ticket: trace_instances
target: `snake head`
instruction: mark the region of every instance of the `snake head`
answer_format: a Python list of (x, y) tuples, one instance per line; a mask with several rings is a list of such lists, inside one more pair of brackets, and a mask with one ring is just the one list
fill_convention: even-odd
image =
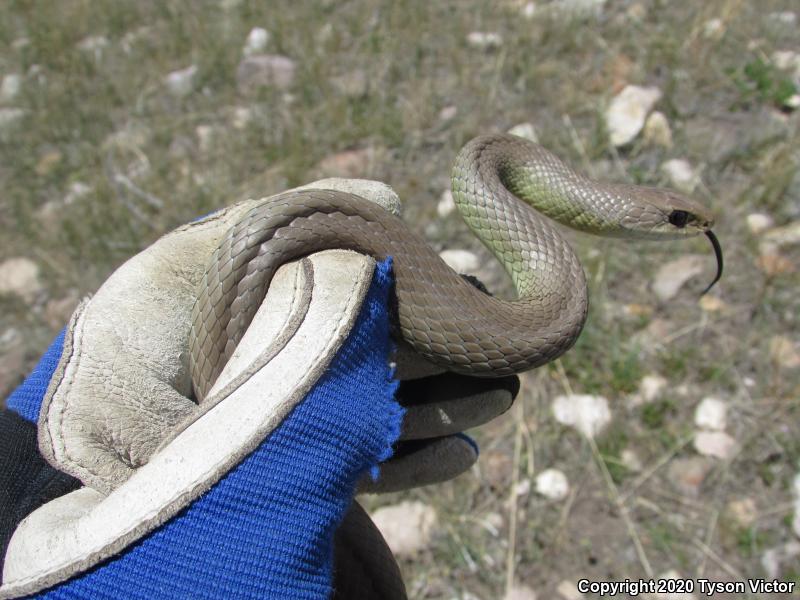
[(627, 185), (619, 187), (619, 193), (627, 199), (619, 205), (625, 207), (620, 223), (630, 236), (644, 239), (677, 239), (707, 233), (714, 226), (714, 217), (706, 207), (678, 192), (669, 189)]

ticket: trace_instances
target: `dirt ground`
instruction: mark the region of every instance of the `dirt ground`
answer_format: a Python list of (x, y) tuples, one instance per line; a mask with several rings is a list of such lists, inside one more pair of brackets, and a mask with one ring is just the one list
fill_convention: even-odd
[[(392, 185), (405, 205), (405, 217), (437, 250), (466, 249), (478, 257), (477, 273), (500, 295), (511, 295), (509, 282), (457, 215), (441, 205), (453, 159), (464, 142), (479, 134), (519, 128), (577, 168), (602, 180), (683, 187), (715, 212), (726, 263), (724, 279), (702, 300), (698, 294), (713, 276), (714, 260), (706, 239), (653, 244), (602, 239), (566, 232), (586, 270), (592, 302), (587, 325), (577, 345), (561, 360), (524, 376), (521, 396), (507, 415), (471, 433), (481, 445), (481, 457), (473, 470), (444, 485), (367, 499), (369, 509), (413, 499), (434, 510), (437, 519), (423, 550), (400, 559), (411, 598), (491, 599), (505, 596), (568, 599), (579, 579), (620, 580), (663, 576), (730, 581), (759, 577), (800, 582), (800, 436), (800, 275), (800, 96), (800, 10), (792, 0), (682, 2), (615, 0), (385, 2), (374, 0), (303, 2), (116, 2), (71, 0), (59, 3), (20, 1), (0, 4), (0, 388), (3, 396), (19, 383), (83, 296), (95, 290), (113, 269), (169, 229), (244, 197), (265, 196), (327, 175), (375, 178)], [(587, 395), (608, 407), (609, 422), (592, 437), (558, 421), (552, 405), (559, 396)], [(607, 112), (628, 85), (649, 89), (655, 100), (641, 110), (649, 125), (622, 144)], [(537, 492), (538, 476), (550, 468), (563, 473), (569, 488), (552, 499)]]

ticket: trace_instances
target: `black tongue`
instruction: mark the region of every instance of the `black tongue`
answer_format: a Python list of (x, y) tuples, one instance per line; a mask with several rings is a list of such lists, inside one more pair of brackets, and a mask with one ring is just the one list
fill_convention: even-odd
[(717, 273), (714, 279), (702, 293), (701, 296), (706, 294), (721, 278), (723, 271), (723, 256), (721, 246), (715, 234), (710, 229), (704, 233), (710, 240), (714, 250), (717, 262)]

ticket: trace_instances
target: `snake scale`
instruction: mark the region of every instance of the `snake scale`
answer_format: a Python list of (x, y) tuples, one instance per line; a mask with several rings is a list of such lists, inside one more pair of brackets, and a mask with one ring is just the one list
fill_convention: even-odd
[(198, 399), (205, 397), (253, 318), (277, 269), (286, 262), (329, 248), (351, 249), (381, 259), (392, 257), (396, 284), (397, 320), (401, 336), (423, 357), (449, 370), (476, 376), (502, 376), (531, 369), (557, 358), (574, 344), (584, 324), (588, 303), (586, 280), (578, 257), (546, 217), (570, 227), (598, 235), (642, 239), (673, 239), (704, 232), (712, 241), (718, 261), (717, 281), (722, 269), (721, 248), (710, 229), (714, 221), (706, 209), (693, 200), (668, 189), (596, 182), (577, 173), (543, 147), (516, 136), (497, 134), (474, 138), (459, 152), (452, 174), (452, 191), (457, 206), (466, 223), (503, 264), (513, 281), (519, 298), (511, 302), (486, 295), (452, 270), (429, 246), (400, 219), (374, 203), (349, 193), (329, 190), (290, 191), (264, 200), (253, 208), (230, 229), (211, 258), (198, 289), (190, 335), (190, 370)]

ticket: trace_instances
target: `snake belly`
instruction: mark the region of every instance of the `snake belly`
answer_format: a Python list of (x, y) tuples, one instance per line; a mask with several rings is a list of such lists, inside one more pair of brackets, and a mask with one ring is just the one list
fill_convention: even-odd
[(540, 159), (534, 146), (507, 136), (485, 136), (471, 141), (460, 153), (453, 170), (453, 192), (458, 208), (468, 225), (502, 263), (516, 285), (518, 300), (507, 301), (484, 294), (452, 270), (427, 243), (400, 219), (370, 201), (345, 192), (329, 190), (297, 190), (270, 197), (257, 204), (228, 231), (211, 258), (198, 288), (190, 335), (190, 371), (198, 399), (204, 398), (236, 347), (261, 304), (273, 275), (283, 263), (323, 250), (335, 248), (350, 249), (381, 260), (392, 256), (399, 333), (418, 353), (446, 369), (473, 376), (497, 377), (532, 369), (558, 357), (575, 343), (587, 315), (587, 290), (583, 270), (574, 252), (548, 221), (511, 193), (504, 182)]

